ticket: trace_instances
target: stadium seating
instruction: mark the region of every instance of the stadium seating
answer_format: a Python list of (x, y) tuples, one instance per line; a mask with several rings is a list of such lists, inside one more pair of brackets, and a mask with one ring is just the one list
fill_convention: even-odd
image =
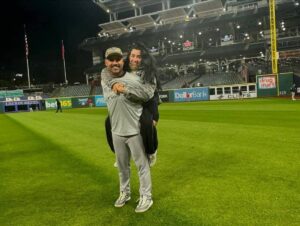
[(163, 84), (162, 87), (165, 90), (169, 89), (173, 89), (182, 88), (185, 83), (190, 84), (192, 84), (193, 81), (199, 77), (199, 75), (197, 75), (190, 73), (192, 74), (186, 74), (188, 75), (178, 77), (169, 81), (169, 82)]
[(224, 73), (218, 72), (220, 73), (210, 74), (206, 74), (202, 76), (198, 79), (194, 81), (195, 84), (199, 83), (203, 85), (204, 86), (220, 85), (233, 84), (238, 84), (243, 83), (242, 77), (234, 73)]
[[(54, 97), (62, 97), (81, 96), (87, 96), (90, 94), (91, 86), (89, 85), (78, 85), (74, 86), (60, 87), (54, 90), (51, 96)], [(94, 95), (101, 95), (102, 93), (102, 88), (98, 86), (95, 88), (95, 92)]]

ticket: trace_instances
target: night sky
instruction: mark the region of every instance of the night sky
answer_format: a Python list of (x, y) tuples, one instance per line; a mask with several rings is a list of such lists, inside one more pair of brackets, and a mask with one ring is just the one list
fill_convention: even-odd
[(2, 0), (0, 12), (1, 33), (0, 37), (1, 41), (0, 68), (0, 80), (11, 79), (10, 77), (17, 73), (23, 73), (27, 82), (25, 53), (24, 46), (24, 23), (26, 26), (26, 31), (28, 39), (29, 51), (30, 74), (34, 84), (53, 82), (59, 83), (64, 81), (62, 57), (61, 56), (61, 40), (64, 40), (67, 75), (69, 82), (85, 81), (83, 71), (92, 65), (92, 60), (91, 53), (78, 49), (78, 45), (86, 38), (91, 37), (95, 37), (100, 30), (98, 24), (108, 21), (108, 15), (90, 0)]

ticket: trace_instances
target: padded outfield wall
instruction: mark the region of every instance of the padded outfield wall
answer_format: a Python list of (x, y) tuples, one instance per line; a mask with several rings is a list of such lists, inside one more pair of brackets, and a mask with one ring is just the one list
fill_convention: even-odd
[(4, 103), (2, 102), (0, 102), (0, 113), (3, 113), (4, 111)]
[(294, 77), (292, 72), (287, 72), (289, 73), (280, 73), (279, 76), (279, 95), (281, 96), (290, 95), (290, 89), (294, 81)]
[(256, 79), (257, 85), (257, 93), (258, 97), (282, 96), (289, 95), (290, 93), (290, 87), (292, 86), (293, 82), (293, 74), (294, 73), (291, 72), (287, 73), (282, 73), (278, 74), (278, 76), (275, 74), (257, 75)]
[(93, 96), (73, 97), (54, 98), (50, 98), (45, 100), (46, 110), (53, 110), (57, 108), (56, 99), (58, 99), (60, 100), (62, 109), (78, 108), (97, 107), (101, 107), (106, 106), (106, 104), (102, 95), (95, 95), (97, 96)]

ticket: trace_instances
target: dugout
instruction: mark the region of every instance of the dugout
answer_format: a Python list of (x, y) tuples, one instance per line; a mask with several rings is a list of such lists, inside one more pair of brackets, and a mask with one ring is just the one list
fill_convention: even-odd
[(33, 100), (26, 100), (22, 101), (22, 100), (20, 101), (13, 101), (3, 102), (4, 104), (3, 108), (5, 113), (15, 112), (30, 111), (40, 110), (42, 109), (42, 105), (41, 101)]
[(257, 97), (256, 88), (256, 84), (254, 83), (247, 83), (243, 84), (223, 85), (214, 86), (210, 86), (209, 89), (210, 100), (217, 100), (232, 99), (251, 98), (255, 98)]

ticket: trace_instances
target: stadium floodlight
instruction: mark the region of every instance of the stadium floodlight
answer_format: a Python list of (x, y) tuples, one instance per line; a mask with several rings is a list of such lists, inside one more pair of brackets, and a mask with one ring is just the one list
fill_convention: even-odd
[(264, 37), (264, 32), (262, 31), (258, 32), (260, 33), (261, 37)]

